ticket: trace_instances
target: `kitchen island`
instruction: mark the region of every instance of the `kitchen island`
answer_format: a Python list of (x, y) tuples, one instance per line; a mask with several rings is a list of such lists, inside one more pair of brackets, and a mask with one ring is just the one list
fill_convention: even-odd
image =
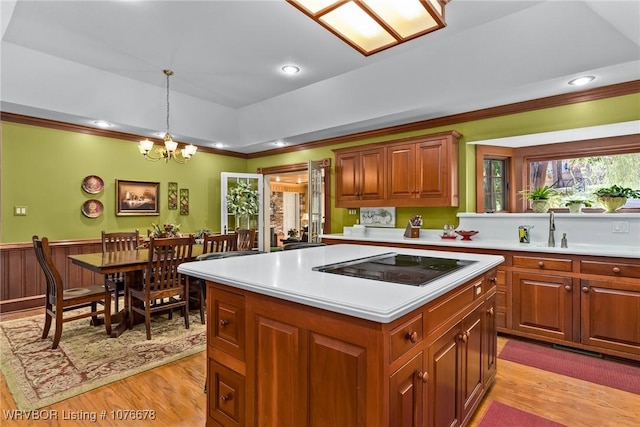
[[(496, 360), (495, 293), (495, 268), (504, 260), (500, 256), (455, 253), (358, 245), (336, 245), (184, 264), (179, 267), (181, 272), (207, 281), (208, 426), (288, 426), (327, 425), (354, 426), (439, 425), (466, 424), (495, 377)], [(317, 267), (380, 255), (390, 252), (419, 257), (455, 259), (470, 263), (422, 286), (412, 286), (312, 270)]]

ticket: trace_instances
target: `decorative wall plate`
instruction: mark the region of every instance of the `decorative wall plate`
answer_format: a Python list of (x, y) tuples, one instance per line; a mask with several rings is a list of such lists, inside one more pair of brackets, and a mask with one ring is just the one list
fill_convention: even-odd
[(96, 218), (102, 215), (104, 208), (102, 203), (98, 200), (94, 199), (90, 199), (85, 202), (82, 206), (82, 212), (86, 217), (91, 218)]
[(85, 177), (82, 184), (82, 187), (84, 191), (90, 194), (97, 194), (102, 191), (104, 187), (104, 183), (102, 179), (98, 176), (94, 175), (90, 175)]

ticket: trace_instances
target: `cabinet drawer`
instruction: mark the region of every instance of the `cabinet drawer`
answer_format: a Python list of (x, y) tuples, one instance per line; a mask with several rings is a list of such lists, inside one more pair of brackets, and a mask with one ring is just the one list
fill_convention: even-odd
[(484, 296), (482, 292), (482, 284), (484, 280), (480, 280), (471, 282), (461, 288), (456, 290), (453, 294), (439, 298), (428, 306), (427, 311), (427, 335), (431, 334), (438, 328), (476, 301)]
[(580, 264), (581, 273), (586, 274), (594, 274), (618, 277), (640, 278), (640, 265), (628, 264), (616, 262), (605, 262), (585, 261), (581, 261)]
[(528, 268), (543, 270), (557, 271), (572, 272), (572, 260), (568, 259), (535, 257), (515, 256), (513, 258), (513, 267)]
[(423, 317), (421, 312), (419, 315), (392, 330), (390, 334), (390, 358), (392, 362), (423, 340)]
[(207, 297), (210, 306), (207, 329), (209, 335), (208, 345), (215, 347), (224, 352), (240, 360), (244, 360), (245, 342), (245, 307), (244, 296), (219, 289), (215, 287), (209, 287)]
[(245, 406), (245, 382), (244, 377), (233, 371), (213, 361), (210, 361), (209, 372), (211, 376), (211, 385), (208, 389), (209, 406), (210, 416), (224, 426), (242, 426), (246, 423), (244, 422)]

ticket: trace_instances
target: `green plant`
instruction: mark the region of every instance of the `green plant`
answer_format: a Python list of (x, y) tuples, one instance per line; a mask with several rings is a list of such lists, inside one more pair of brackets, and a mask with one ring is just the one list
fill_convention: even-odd
[(299, 231), (297, 229), (293, 228), (288, 230), (288, 236), (291, 238), (297, 237)]
[(236, 216), (236, 225), (239, 225), (239, 218), (243, 216), (247, 217), (259, 213), (259, 193), (257, 189), (253, 188), (249, 182), (239, 181), (234, 187), (229, 189), (226, 198), (228, 212)]
[(197, 230), (194, 236), (196, 240), (197, 239), (204, 239), (205, 235), (211, 234), (213, 232), (209, 229), (207, 228), (203, 228), (198, 230)]
[(545, 185), (544, 187), (537, 187), (531, 190), (523, 190), (519, 193), (522, 194), (529, 200), (548, 200), (557, 195), (557, 191), (550, 187)]
[(180, 236), (179, 230), (180, 228), (180, 224), (170, 224), (172, 223), (158, 224), (152, 223), (152, 229), (149, 237), (159, 238), (170, 237), (176, 237)]
[(569, 206), (575, 204), (582, 204), (586, 207), (592, 207), (592, 203), (591, 201), (584, 198), (578, 198), (574, 197), (566, 200), (564, 206)]
[(592, 193), (599, 198), (608, 197), (636, 198), (640, 198), (640, 190), (634, 190), (630, 188), (626, 187), (622, 187), (617, 185), (612, 185), (614, 186), (601, 188)]

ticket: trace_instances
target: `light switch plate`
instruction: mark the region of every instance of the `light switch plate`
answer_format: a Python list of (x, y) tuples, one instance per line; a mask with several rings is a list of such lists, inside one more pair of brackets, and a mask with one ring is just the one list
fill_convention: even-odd
[(629, 233), (629, 222), (627, 221), (613, 221), (612, 224), (612, 232), (615, 233)]
[(23, 206), (15, 206), (14, 209), (14, 215), (17, 216), (26, 216), (27, 214), (27, 207)]

